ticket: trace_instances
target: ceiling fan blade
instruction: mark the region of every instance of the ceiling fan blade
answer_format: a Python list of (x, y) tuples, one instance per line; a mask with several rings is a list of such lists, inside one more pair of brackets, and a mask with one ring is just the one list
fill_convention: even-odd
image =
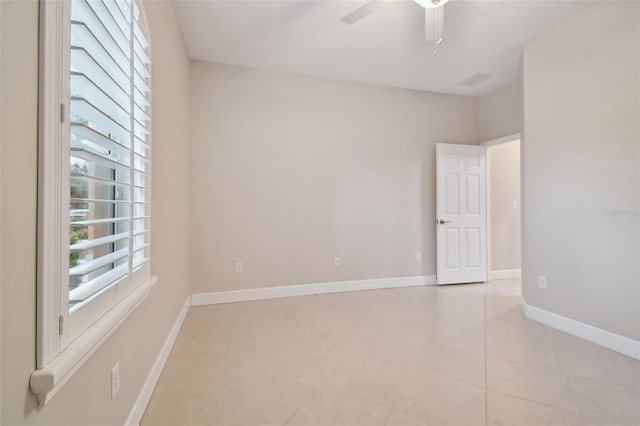
[(378, 10), (391, 4), (395, 0), (371, 0), (364, 5), (360, 7), (352, 12), (346, 15), (341, 18), (342, 22), (349, 25), (353, 24), (363, 19)]
[(440, 41), (444, 33), (444, 7), (440, 7), (438, 8), (425, 8), (425, 41), (428, 43)]

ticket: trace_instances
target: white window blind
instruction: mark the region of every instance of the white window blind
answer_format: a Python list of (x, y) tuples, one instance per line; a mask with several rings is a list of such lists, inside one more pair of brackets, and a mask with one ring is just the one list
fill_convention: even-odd
[(123, 0), (71, 0), (69, 99), (69, 264), (68, 268), (70, 313), (82, 306), (102, 291), (126, 279), (149, 260), (150, 228), (149, 124), (150, 62), (148, 55), (149, 44), (142, 29), (141, 14), (135, 1)]

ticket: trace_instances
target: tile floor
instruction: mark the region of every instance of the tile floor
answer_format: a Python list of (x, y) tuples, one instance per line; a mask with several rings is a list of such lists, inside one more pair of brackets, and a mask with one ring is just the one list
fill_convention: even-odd
[(563, 425), (640, 425), (640, 362), (523, 318), (519, 305), (520, 289), (518, 280), (503, 280), (485, 284), (395, 289), (291, 298), (191, 308), (143, 418), (142, 425), (321, 425), (371, 426), (448, 425), (558, 426)]

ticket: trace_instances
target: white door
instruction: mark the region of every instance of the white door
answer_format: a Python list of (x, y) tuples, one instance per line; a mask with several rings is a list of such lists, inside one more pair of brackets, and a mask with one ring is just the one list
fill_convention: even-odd
[(487, 227), (486, 204), (486, 147), (469, 145), (445, 144), (436, 144), (436, 200), (437, 254), (437, 284), (446, 284), (478, 282), (487, 281)]

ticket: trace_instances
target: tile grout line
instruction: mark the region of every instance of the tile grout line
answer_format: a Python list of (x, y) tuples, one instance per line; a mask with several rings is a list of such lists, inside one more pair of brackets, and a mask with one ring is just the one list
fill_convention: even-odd
[(578, 378), (596, 382), (607, 385), (621, 387), (636, 390), (640, 389), (640, 387), (632, 385), (619, 383), (619, 382), (608, 381), (601, 379), (594, 378), (579, 374), (569, 374), (564, 372), (561, 367), (559, 367), (560, 371), (565, 379), (566, 379), (567, 383), (571, 383), (573, 378)]
[[(396, 391), (393, 399), (393, 403), (389, 406), (391, 407), (388, 415), (385, 421), (384, 426), (387, 426), (387, 424), (394, 410), (396, 410), (396, 406), (398, 401), (398, 394)], [(404, 369), (402, 374), (404, 375), (405, 370)]]
[(295, 416), (301, 409), (311, 398), (311, 396), (310, 396), (306, 398), (305, 398), (299, 406), (287, 419), (283, 424), (283, 426), (285, 426), (291, 422), (291, 421)]
[(584, 414), (581, 410), (575, 411), (549, 404), (550, 403), (535, 400), (521, 396), (505, 392), (498, 390), (492, 389), (492, 392), (498, 393), (507, 396), (535, 404), (562, 411), (575, 414), (580, 414), (578, 415), (583, 416)]
[[(605, 384), (624, 387), (634, 389), (638, 389), (640, 386), (636, 386), (607, 380), (599, 378), (595, 378), (586, 376), (581, 374), (572, 373), (572, 374), (567, 373), (563, 367), (561, 362), (559, 362), (556, 352), (552, 345), (549, 345), (551, 349), (549, 353), (552, 357), (556, 363), (560, 372), (570, 386), (573, 395), (575, 398), (575, 394), (571, 385), (572, 379), (574, 377), (595, 381), (600, 383)], [(542, 328), (543, 337), (547, 343), (549, 342), (547, 333), (544, 326)], [(606, 349), (607, 351), (611, 351), (610, 349)]]
[(384, 425), (385, 426), (387, 426), (389, 420), (394, 410), (394, 407), (392, 407), (389, 412), (385, 420)]
[[(491, 358), (493, 360), (508, 363), (514, 364), (520, 367), (525, 367), (536, 370), (547, 370), (547, 367), (543, 367), (539, 365), (535, 365), (531, 363), (525, 362), (518, 360), (514, 360), (504, 356), (492, 354), (491, 356), (487, 356), (487, 358)], [(561, 373), (559, 366), (557, 371)]]
[(559, 361), (554, 348), (550, 341), (550, 337), (544, 327), (541, 327), (543, 334), (543, 338), (546, 344), (549, 344), (550, 350), (550, 354), (555, 362), (562, 377), (566, 380), (566, 384), (573, 399), (575, 403), (578, 408), (578, 414), (584, 419), (586, 415), (583, 411), (583, 409), (580, 403), (574, 390), (573, 385), (570, 379), (570, 375), (568, 375), (562, 365)]
[[(577, 400), (570, 381), (568, 377), (557, 358), (555, 352), (552, 348), (548, 353), (553, 359), (558, 367), (558, 371), (565, 380), (577, 407), (579, 411), (575, 411), (549, 404), (545, 402), (539, 401), (493, 389), (492, 392), (500, 393), (500, 394), (548, 407), (566, 412), (578, 414), (584, 420), (585, 414)], [(488, 357), (486, 350), (486, 323), (485, 325), (485, 366), (486, 394), (488, 399), (488, 390), (487, 369), (486, 369)], [(547, 332), (541, 327), (544, 342), (549, 343)], [(491, 357), (499, 360), (509, 362), (514, 362), (512, 361), (495, 357)], [(486, 290), (485, 292), (485, 319), (486, 317)], [(515, 363), (524, 366), (529, 364), (519, 363)]]
[(487, 287), (485, 287), (489, 285), (488, 281), (483, 289), (483, 297), (484, 317), (483, 326), (484, 348), (484, 357), (485, 389), (485, 426), (488, 426), (488, 378), (487, 345)]

